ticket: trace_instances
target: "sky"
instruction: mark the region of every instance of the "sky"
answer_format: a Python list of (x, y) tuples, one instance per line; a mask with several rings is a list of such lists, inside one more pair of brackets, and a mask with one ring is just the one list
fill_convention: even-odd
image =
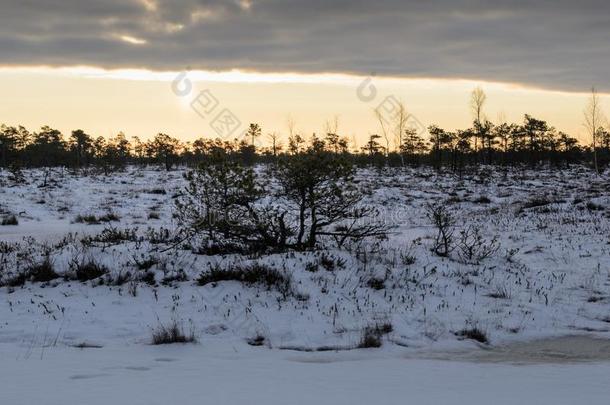
[[(289, 120), (300, 133), (324, 133), (327, 121), (338, 122), (338, 131), (360, 143), (367, 135), (381, 131), (372, 110), (398, 99), (403, 102), (417, 126), (436, 124), (451, 129), (469, 126), (472, 120), (468, 102), (470, 92), (479, 85), (487, 94), (486, 117), (493, 122), (520, 121), (527, 112), (586, 142), (582, 112), (592, 85), (602, 93), (602, 108), (609, 106), (610, 4), (604, 1), (508, 1), (452, 0), (430, 1), (384, 0), (375, 1), (347, 0), (99, 0), (91, 3), (78, 0), (23, 0), (2, 2), (0, 16), (0, 122), (37, 128), (46, 123), (67, 133), (78, 127), (92, 134), (108, 136), (120, 131), (145, 138), (162, 131), (185, 140), (238, 134), (251, 122), (260, 122), (264, 132), (288, 133)], [(231, 124), (221, 131), (220, 119), (229, 117)]]

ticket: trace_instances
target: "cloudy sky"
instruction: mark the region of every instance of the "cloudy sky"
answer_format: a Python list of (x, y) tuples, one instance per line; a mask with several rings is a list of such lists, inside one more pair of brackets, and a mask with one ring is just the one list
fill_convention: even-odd
[[(0, 85), (9, 91), (12, 101), (2, 103), (0, 122), (15, 123), (16, 118), (30, 125), (45, 123), (67, 129), (69, 117), (93, 131), (113, 131), (127, 128), (139, 132), (154, 131), (154, 125), (187, 136), (194, 131), (207, 132), (197, 117), (183, 117), (185, 100), (176, 101), (168, 86), (174, 76), (188, 67), (194, 72), (245, 70), (252, 74), (238, 77), (198, 75), (197, 90), (214, 87), (217, 98), (247, 121), (263, 117), (270, 128), (279, 130), (287, 114), (302, 116), (303, 131), (317, 128), (329, 115), (342, 115), (345, 131), (364, 134), (376, 130), (370, 115), (361, 113), (372, 108), (354, 96), (353, 86), (373, 72), (383, 94), (396, 94), (425, 120), (453, 127), (468, 124), (467, 92), (479, 84), (489, 93), (489, 119), (502, 115), (517, 119), (525, 112), (536, 113), (569, 131), (578, 132), (586, 90), (594, 85), (603, 92), (610, 92), (610, 4), (606, 1), (514, 1), (445, 0), (441, 1), (281, 0), (3, 0), (0, 9)], [(118, 107), (132, 112), (125, 117), (112, 111)], [(81, 99), (98, 112), (85, 110)], [(155, 111), (145, 123), (146, 111)], [(159, 99), (159, 104), (151, 104), (150, 97)], [(108, 95), (113, 86), (120, 90)], [(85, 116), (87, 121), (73, 118)]]

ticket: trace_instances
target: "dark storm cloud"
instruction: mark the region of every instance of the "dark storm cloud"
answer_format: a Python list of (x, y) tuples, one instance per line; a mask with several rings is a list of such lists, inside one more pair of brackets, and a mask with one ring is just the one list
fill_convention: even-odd
[[(610, 61), (610, 4), (606, 1), (506, 1), (446, 0), (442, 1), (254, 0), (100, 0), (96, 1), (68, 0), (3, 0), (0, 9), (0, 65), (93, 65), (111, 68), (136, 67), (164, 70), (179, 70), (187, 66), (197, 69), (254, 69), (262, 71), (337, 72), (386, 75), (463, 78), (517, 82), (558, 89), (585, 90), (593, 84), (609, 91), (608, 68)], [(127, 42), (120, 37), (147, 42), (139, 45)]]

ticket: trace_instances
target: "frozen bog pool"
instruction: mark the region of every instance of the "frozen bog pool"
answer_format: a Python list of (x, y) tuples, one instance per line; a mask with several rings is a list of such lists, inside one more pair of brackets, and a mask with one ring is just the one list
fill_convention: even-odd
[(597, 362), (610, 362), (610, 340), (584, 336), (564, 336), (551, 338), (507, 344), (495, 347), (481, 347), (481, 350), (458, 350), (446, 352), (441, 351), (429, 352), (425, 354), (419, 353), (418, 356), (443, 360), (454, 360), (491, 363), (532, 364), (559, 364)]
[(36, 348), (6, 344), (0, 345), (2, 364), (0, 368), (0, 403), (15, 405), (45, 404), (49, 405), (80, 404), (96, 405), (121, 404), (279, 404), (283, 405), (296, 404), (480, 404), (607, 404), (610, 393), (610, 362), (570, 363), (563, 362), (516, 365), (504, 362), (482, 362), (466, 361), (423, 359), (414, 354), (407, 359), (404, 348), (316, 353), (304, 353), (250, 347), (239, 341), (222, 342), (214, 341), (190, 345), (155, 346), (141, 345), (81, 349), (68, 347)]

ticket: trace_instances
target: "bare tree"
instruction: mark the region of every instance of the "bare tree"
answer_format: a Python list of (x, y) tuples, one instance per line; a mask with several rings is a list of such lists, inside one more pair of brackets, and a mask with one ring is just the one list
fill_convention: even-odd
[(384, 138), (386, 146), (385, 145), (385, 150), (386, 156), (389, 152), (389, 134), (390, 130), (389, 125), (390, 124), (386, 119), (381, 111), (377, 108), (373, 110), (375, 115), (380, 125), (381, 131), (381, 136)]
[(290, 115), (289, 114), (286, 118), (286, 123), (288, 131), (289, 138), (291, 138), (293, 137), (295, 133), (296, 123), (295, 118)]
[(336, 154), (338, 153), (342, 145), (341, 138), (339, 135), (339, 115), (334, 115), (332, 119), (328, 119), (325, 124), (325, 142), (327, 143), (327, 147), (331, 150)]
[(334, 115), (331, 119), (327, 119), (325, 125), (325, 131), (326, 133), (337, 134), (339, 129), (339, 115)]
[[(406, 127), (407, 126), (408, 114), (404, 104), (401, 100), (398, 103), (398, 110), (395, 116), (394, 130), (395, 132), (395, 141), (397, 150), (400, 151), (402, 147), (403, 143), (403, 135), (405, 135)], [(404, 157), (403, 153), (400, 153), (401, 165), (404, 166)]]
[(588, 100), (588, 103), (584, 111), (584, 124), (592, 139), (593, 157), (594, 168), (598, 175), (599, 171), (597, 159), (597, 136), (603, 124), (604, 118), (603, 113), (601, 110), (601, 104), (596, 90), (593, 86), (591, 90), (591, 94)]
[(277, 157), (277, 153), (280, 149), (281, 151), (282, 146), (280, 142), (279, 135), (277, 132), (272, 132), (267, 135), (268, 138), (271, 143), (272, 153), (274, 158)]
[(288, 151), (293, 154), (297, 153), (304, 147), (305, 139), (301, 135), (297, 133), (296, 128), (296, 122), (292, 116), (288, 115), (286, 118), (286, 123), (288, 131)]
[[(483, 108), (486, 101), (487, 97), (484, 91), (481, 87), (476, 87), (471, 94), (470, 106), (475, 122), (476, 126), (480, 128), (482, 119), (484, 119)], [(474, 147), (475, 153), (478, 149), (478, 140), (481, 136), (480, 132), (475, 138), (475, 143)]]

